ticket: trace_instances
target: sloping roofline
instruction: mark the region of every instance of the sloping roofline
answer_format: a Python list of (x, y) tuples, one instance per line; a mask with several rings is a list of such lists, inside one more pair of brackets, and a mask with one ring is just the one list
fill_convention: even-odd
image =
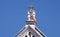
[[(47, 37), (37, 27), (35, 27), (35, 30), (29, 26), (28, 27), (25, 27), (14, 36), (17, 37), (17, 35), (19, 35), (20, 34), (21, 35), (22, 32), (23, 32), (24, 30), (27, 30), (29, 28), (33, 29), (35, 32), (38, 31), (39, 34), (41, 34), (43, 37)], [(36, 31), (35, 30), (36, 30)]]

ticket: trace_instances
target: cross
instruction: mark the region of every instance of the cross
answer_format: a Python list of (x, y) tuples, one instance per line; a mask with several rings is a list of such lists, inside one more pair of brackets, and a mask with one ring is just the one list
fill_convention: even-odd
[(34, 8), (32, 4), (30, 4), (29, 8), (32, 9)]

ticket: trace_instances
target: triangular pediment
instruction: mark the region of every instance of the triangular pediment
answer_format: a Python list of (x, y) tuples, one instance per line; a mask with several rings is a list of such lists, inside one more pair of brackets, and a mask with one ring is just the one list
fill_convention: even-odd
[(35, 29), (31, 28), (33, 27), (28, 26), (26, 27), (25, 27), (14, 37), (18, 37), (28, 35), (28, 31), (29, 32), (33, 33), (31, 34), (37, 37), (45, 37), (45, 35), (39, 30), (35, 27)]

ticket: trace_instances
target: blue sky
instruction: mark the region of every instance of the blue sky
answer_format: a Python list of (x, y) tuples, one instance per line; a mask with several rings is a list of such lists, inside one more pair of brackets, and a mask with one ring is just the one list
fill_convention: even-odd
[(36, 26), (48, 37), (60, 37), (60, 0), (0, 0), (0, 37), (14, 37), (16, 33), (20, 31), (26, 24), (26, 22), (25, 22), (27, 18), (27, 13), (29, 9), (28, 7), (30, 4), (34, 5), (35, 8), (34, 9), (36, 13), (37, 25)]

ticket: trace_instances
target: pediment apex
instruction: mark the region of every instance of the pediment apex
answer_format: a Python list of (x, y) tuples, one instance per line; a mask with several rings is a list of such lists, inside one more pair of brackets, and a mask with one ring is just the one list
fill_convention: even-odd
[(41, 36), (45, 37), (45, 36), (36, 26), (34, 30), (32, 27), (28, 26), (26, 27), (25, 27), (19, 32), (18, 33), (15, 37), (19, 35), (23, 35), (21, 34), (29, 29), (30, 31), (30, 29), (34, 32)]

